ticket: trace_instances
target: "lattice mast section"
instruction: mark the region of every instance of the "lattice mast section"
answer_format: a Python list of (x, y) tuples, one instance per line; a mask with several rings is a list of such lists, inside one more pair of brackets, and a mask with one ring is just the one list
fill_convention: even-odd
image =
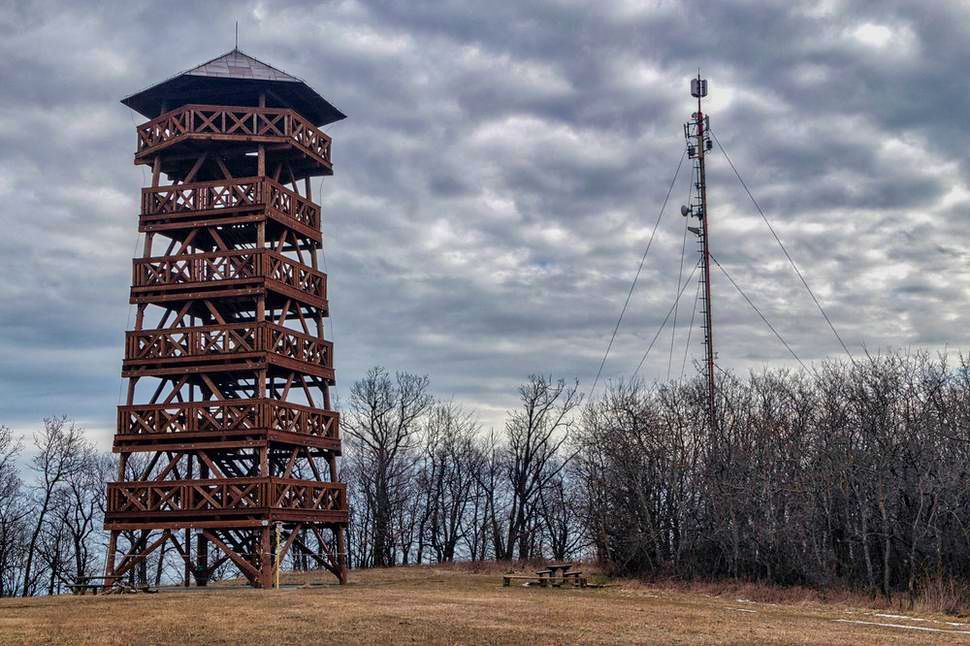
[(118, 580), (158, 566), (162, 554), (173, 552), (184, 562), (184, 581), (204, 586), (222, 565), (230, 561), (255, 587), (272, 586), (276, 560), (291, 554), (329, 569), (341, 582), (345, 582), (346, 489), (337, 479), (336, 460), (340, 453), (339, 420), (331, 405), (329, 388), (334, 382), (332, 344), (324, 338), (324, 320), (328, 315), (326, 276), (317, 267), (317, 253), (322, 243), (320, 207), (312, 201), (312, 178), (332, 174), (329, 137), (317, 128), (344, 116), (301, 81), (236, 50), (122, 101), (151, 119), (139, 127), (135, 164), (151, 167), (151, 185), (142, 190), (139, 229), (144, 235), (143, 256), (134, 260), (130, 302), (137, 307), (134, 329), (127, 332), (122, 375), (128, 379), (127, 402), (119, 408), (114, 450), (120, 456), (116, 482), (109, 483), (105, 528), (111, 532), (105, 574)]
[(707, 81), (698, 74), (697, 78), (691, 80), (691, 95), (697, 99), (697, 111), (691, 115), (691, 120), (684, 127), (688, 157), (693, 160), (693, 184), (690, 204), (682, 209), (683, 215), (697, 218), (700, 226), (688, 228), (696, 236), (700, 257), (702, 301), (702, 322), (705, 346), (705, 375), (706, 379), (709, 421), (713, 430), (717, 422), (716, 411), (716, 359), (713, 330), (708, 217), (708, 207), (706, 189), (706, 153), (712, 149), (712, 142), (709, 131), (709, 117), (702, 112), (702, 98), (707, 96)]

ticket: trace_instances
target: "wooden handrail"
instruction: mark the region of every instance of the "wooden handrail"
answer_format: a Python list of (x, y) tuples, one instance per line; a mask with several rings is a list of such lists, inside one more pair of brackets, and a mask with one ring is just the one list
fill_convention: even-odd
[(334, 416), (339, 418), (339, 413), (335, 411), (330, 411), (312, 407), (302, 404), (265, 398), (251, 398), (249, 399), (233, 399), (209, 400), (198, 402), (174, 402), (166, 404), (144, 404), (122, 405), (117, 408), (121, 410), (133, 410), (137, 409), (152, 410), (179, 409), (187, 409), (199, 407), (244, 406), (266, 405), (284, 408), (290, 408), (307, 412)]
[[(133, 287), (181, 284), (257, 278), (269, 278), (324, 299), (326, 298), (326, 274), (270, 249), (244, 249), (179, 255), (138, 258), (133, 260)], [(227, 260), (252, 256), (245, 266), (230, 267), (226, 275), (200, 276), (207, 261)], [(292, 275), (280, 271), (281, 267), (291, 267)], [(240, 268), (247, 269), (240, 277), (236, 275)], [(153, 282), (152, 275), (165, 274)], [(170, 280), (172, 275), (183, 279)]]
[(286, 327), (271, 321), (261, 321), (253, 322), (218, 324), (199, 326), (156, 329), (132, 330), (126, 332), (126, 336), (151, 335), (182, 334), (192, 332), (226, 331), (239, 329), (256, 328), (268, 329), (331, 346), (332, 342), (295, 329)]
[[(242, 352), (272, 352), (285, 357), (301, 361), (308, 361), (315, 355), (322, 355), (321, 367), (332, 367), (332, 343), (324, 339), (268, 321), (128, 331), (126, 335), (126, 360), (155, 359), (163, 360), (175, 356), (219, 357)], [(300, 352), (280, 352), (280, 337), (309, 345), (302, 346)], [(147, 342), (149, 349), (155, 344), (166, 343), (169, 339), (167, 346), (160, 346), (157, 352), (142, 352), (143, 343)], [(162, 352), (162, 347), (173, 347), (179, 350), (168, 354)], [(213, 345), (224, 343), (229, 347), (212, 349)]]
[[(347, 507), (346, 484), (337, 482), (327, 482), (269, 477), (243, 477), (241, 478), (110, 482), (107, 486), (109, 513), (121, 513), (132, 507), (138, 507), (137, 511), (144, 513), (167, 513), (193, 511), (201, 513), (216, 511), (244, 510), (253, 508), (292, 509), (314, 511), (345, 511)], [(283, 501), (301, 500), (300, 497), (284, 497), (288, 493), (309, 491), (322, 494), (314, 500), (322, 506), (300, 505), (283, 505)], [(201, 490), (214, 492), (200, 496), (194, 495)], [(236, 497), (234, 501), (226, 502), (231, 495)], [(147, 494), (147, 498), (138, 498), (139, 494)], [(175, 507), (167, 510), (162, 506)]]
[(289, 140), (326, 165), (330, 166), (331, 139), (292, 108), (263, 108), (248, 106), (225, 106), (198, 104), (187, 104), (169, 111), (137, 127), (138, 139), (136, 157), (143, 156), (182, 137), (201, 135), (214, 135), (222, 137), (237, 137), (250, 140)]
[[(318, 205), (269, 177), (244, 177), (238, 178), (205, 181), (154, 187), (146, 187), (142, 189), (142, 199), (141, 216), (146, 217), (190, 213), (196, 211), (217, 211), (234, 208), (272, 208), (286, 216), (313, 228), (318, 228), (320, 221), (320, 209)], [(241, 195), (234, 189), (251, 186), (255, 188), (251, 201), (240, 200), (238, 204), (214, 206), (203, 199), (212, 189), (224, 189), (228, 191), (231, 198), (239, 199)], [(280, 200), (274, 199), (274, 192), (278, 192), (290, 201), (290, 208), (281, 208)], [(159, 200), (152, 197), (165, 196), (160, 205)], [(182, 209), (177, 207), (186, 203), (190, 206)]]
[[(223, 400), (123, 406), (118, 407), (118, 435), (144, 435), (187, 432), (197, 432), (203, 429), (219, 432), (245, 432), (256, 429), (262, 429), (300, 433), (332, 440), (339, 440), (339, 413), (290, 402), (262, 398), (257, 399)], [(165, 423), (150, 423), (155, 415), (165, 415)]]

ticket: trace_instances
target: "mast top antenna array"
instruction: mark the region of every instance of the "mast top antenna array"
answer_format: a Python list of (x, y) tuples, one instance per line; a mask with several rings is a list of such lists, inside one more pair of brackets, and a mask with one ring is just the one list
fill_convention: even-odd
[(698, 77), (691, 80), (690, 89), (691, 87), (691, 95), (697, 98), (706, 97), (708, 93), (708, 83), (706, 79), (702, 79), (699, 74)]

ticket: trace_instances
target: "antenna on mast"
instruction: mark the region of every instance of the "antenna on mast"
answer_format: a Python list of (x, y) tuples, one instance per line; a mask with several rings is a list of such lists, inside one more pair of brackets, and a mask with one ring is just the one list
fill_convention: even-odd
[(711, 258), (709, 248), (708, 209), (706, 191), (705, 162), (705, 153), (712, 149), (712, 142), (709, 132), (709, 118), (702, 113), (702, 99), (708, 95), (708, 81), (701, 77), (698, 69), (698, 76), (690, 81), (691, 96), (697, 98), (697, 111), (691, 115), (691, 120), (684, 125), (688, 157), (694, 161), (694, 180), (690, 204), (682, 206), (681, 215), (695, 217), (701, 222), (699, 227), (688, 227), (697, 237), (698, 247), (701, 257), (701, 281), (703, 285), (703, 323), (705, 342), (705, 361), (708, 398), (708, 413), (712, 431), (717, 429), (716, 404), (715, 358), (713, 334), (710, 268)]

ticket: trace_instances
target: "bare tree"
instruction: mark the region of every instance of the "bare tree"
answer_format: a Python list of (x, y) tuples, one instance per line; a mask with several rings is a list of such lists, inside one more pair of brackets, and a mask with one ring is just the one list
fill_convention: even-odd
[(15, 437), (9, 427), (0, 426), (0, 597), (15, 594), (22, 563), (22, 553), (26, 538), (26, 519), (30, 511), (17, 470), (16, 461), (22, 449), (22, 442), (19, 437)]
[(347, 430), (359, 485), (366, 504), (370, 537), (371, 565), (381, 567), (395, 564), (402, 520), (398, 512), (411, 495), (415, 454), (421, 418), (432, 405), (428, 377), (398, 372), (393, 380), (384, 368), (374, 367), (351, 387), (349, 407), (343, 413), (344, 426)]
[(88, 454), (81, 469), (65, 478), (64, 503), (56, 508), (55, 521), (65, 529), (70, 546), (71, 568), (65, 578), (75, 582), (81, 577), (93, 575), (101, 558), (99, 542), (105, 497), (105, 483), (110, 480), (115, 469), (114, 460), (110, 454), (96, 453), (92, 450)]
[(34, 512), (34, 526), (27, 545), (23, 578), (22, 596), (34, 595), (36, 584), (33, 569), (39, 539), (55, 496), (67, 479), (75, 477), (83, 468), (89, 457), (91, 449), (80, 428), (65, 417), (44, 418), (43, 430), (34, 435), (33, 442), (37, 452), (31, 460), (30, 469), (36, 473), (38, 481), (36, 488), (36, 508)]
[(520, 408), (510, 412), (505, 428), (508, 454), (505, 473), (510, 486), (510, 499), (507, 530), (498, 558), (511, 558), (517, 547), (519, 559), (531, 558), (534, 541), (534, 530), (537, 526), (537, 505), (542, 489), (557, 476), (569, 461), (568, 457), (558, 461), (562, 448), (567, 444), (573, 424), (573, 413), (579, 405), (582, 397), (578, 390), (578, 381), (568, 386), (564, 380), (555, 381), (542, 375), (532, 375), (527, 383), (519, 387)]
[(500, 445), (493, 429), (482, 439), (479, 451), (479, 467), (474, 471), (475, 485), (476, 512), (474, 517), (476, 541), (472, 551), (479, 559), (487, 559), (489, 552), (488, 545), (492, 545), (492, 555), (498, 560), (507, 559), (504, 549), (505, 545), (505, 529), (507, 525), (505, 516), (504, 491), (507, 453)]
[(475, 446), (480, 426), (473, 415), (464, 411), (452, 402), (436, 405), (428, 417), (425, 429), (424, 444), (425, 457), (420, 486), (424, 493), (425, 508), (422, 520), (423, 529), (438, 562), (454, 561), (459, 541), (464, 537), (467, 527), (467, 516), (482, 455)]

